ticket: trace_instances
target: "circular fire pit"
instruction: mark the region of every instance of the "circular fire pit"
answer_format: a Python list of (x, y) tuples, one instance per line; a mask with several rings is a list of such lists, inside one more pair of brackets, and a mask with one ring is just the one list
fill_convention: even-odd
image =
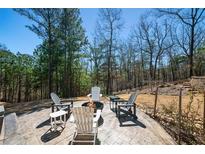
[[(102, 112), (104, 105), (104, 104), (100, 102), (93, 102), (95, 107), (94, 106), (94, 110), (95, 114), (97, 110), (101, 110)], [(103, 124), (104, 120), (102, 117), (101, 115), (98, 121), (98, 126), (101, 126)], [(82, 106), (87, 107), (88, 107), (90, 102), (86, 102), (82, 104)]]
[[(103, 109), (104, 105), (103, 103), (99, 102), (93, 102), (95, 107), (94, 108), (94, 112), (95, 112), (100, 109), (101, 111)], [(90, 102), (86, 102), (81, 105), (87, 107), (88, 107)]]

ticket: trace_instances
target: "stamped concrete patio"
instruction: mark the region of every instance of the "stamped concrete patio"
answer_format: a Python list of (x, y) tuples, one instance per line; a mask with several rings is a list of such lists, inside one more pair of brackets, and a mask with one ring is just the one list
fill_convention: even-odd
[[(157, 122), (152, 119), (147, 115), (138, 109), (136, 113), (138, 118), (137, 120), (127, 118), (123, 118), (119, 121), (115, 113), (111, 110), (108, 102), (104, 102), (104, 106), (101, 117), (100, 121), (100, 125), (98, 129), (98, 137), (97, 144), (104, 145), (112, 145), (117, 144), (122, 145), (145, 144), (143, 145), (154, 144), (175, 144), (175, 142), (170, 136)], [(66, 126), (63, 130), (59, 127), (57, 132), (50, 131), (51, 126), (50, 125), (49, 114), (51, 111), (50, 107), (46, 109), (38, 110), (33, 112), (27, 113), (17, 117), (13, 113), (6, 116), (4, 124), (5, 130), (9, 128), (11, 125), (9, 121), (9, 117), (16, 117), (16, 122), (16, 124), (12, 126), (13, 130), (10, 127), (10, 131), (5, 131), (5, 138), (0, 140), (0, 144), (19, 144), (23, 145), (27, 144), (34, 145), (38, 144), (54, 145), (58, 144), (63, 145), (69, 145), (73, 135), (75, 126), (67, 120)], [(79, 102), (74, 102), (74, 106), (81, 106), (84, 101)], [(122, 122), (123, 126), (120, 126), (120, 122)]]

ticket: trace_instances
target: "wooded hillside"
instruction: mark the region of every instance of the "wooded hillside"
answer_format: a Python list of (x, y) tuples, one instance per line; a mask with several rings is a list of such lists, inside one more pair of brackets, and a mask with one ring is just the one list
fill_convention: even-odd
[(129, 37), (125, 39), (121, 39), (120, 34), (124, 26), (121, 9), (99, 9), (99, 14), (96, 23), (96, 29), (93, 29), (93, 40), (88, 40), (85, 33), (86, 29), (83, 28), (82, 21), (79, 9), (72, 9), (15, 9), (16, 12), (28, 19), (32, 20), (33, 24), (25, 26), (42, 39), (42, 44), (38, 45), (32, 55), (20, 54), (21, 51), (16, 54), (8, 49), (2, 44), (0, 47), (0, 100), (7, 102), (19, 102), (47, 98), (51, 92), (55, 92), (62, 97), (72, 97), (86, 95), (90, 92), (91, 87), (97, 85), (101, 87), (103, 94), (111, 94), (112, 92), (130, 88), (137, 88), (155, 81), (166, 82), (181, 80), (189, 78), (194, 75), (199, 76), (205, 75), (205, 28), (204, 9), (152, 9), (138, 19), (136, 19), (136, 23), (130, 33)]

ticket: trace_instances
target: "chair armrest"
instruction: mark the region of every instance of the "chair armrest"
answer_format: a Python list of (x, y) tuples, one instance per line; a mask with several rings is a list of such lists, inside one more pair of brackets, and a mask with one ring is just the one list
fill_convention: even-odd
[(118, 104), (118, 107), (131, 107), (135, 105), (136, 104)]
[(97, 122), (99, 119), (101, 114), (101, 110), (97, 110), (96, 115), (96, 117), (92, 120), (95, 122)]
[(88, 94), (87, 97), (91, 97), (91, 94)]
[(73, 102), (75, 100), (69, 99), (71, 100), (66, 99), (68, 100), (65, 99), (63, 99), (59, 101), (63, 103)]
[(129, 102), (127, 100), (121, 99), (117, 99), (113, 100), (113, 102), (117, 102), (124, 103)]
[[(88, 94), (87, 97), (91, 97), (91, 94)], [(100, 94), (100, 97), (102, 97), (102, 94)]]
[(68, 102), (60, 104), (63, 106), (67, 106), (72, 104), (74, 102)]
[(69, 106), (72, 104), (55, 104), (52, 106), (56, 107), (60, 107)]
[(73, 122), (74, 124), (75, 120), (72, 114), (71, 115), (69, 120), (72, 124)]

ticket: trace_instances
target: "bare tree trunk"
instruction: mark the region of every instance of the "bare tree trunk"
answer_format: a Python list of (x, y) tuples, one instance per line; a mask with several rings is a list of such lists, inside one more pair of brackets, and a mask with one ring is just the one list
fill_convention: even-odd
[(43, 80), (41, 75), (41, 86), (40, 93), (41, 97), (40, 95), (42, 101), (43, 97)]
[(156, 58), (154, 63), (154, 67), (153, 76), (154, 82), (156, 80), (156, 76), (157, 64), (158, 59)]
[(111, 24), (110, 39), (110, 41), (108, 53), (108, 70), (107, 74), (108, 72), (107, 77), (107, 89), (106, 93), (109, 94), (113, 93), (112, 92), (112, 88), (111, 75), (111, 70), (112, 64), (111, 60), (112, 56), (112, 42), (113, 44), (112, 40), (113, 42), (112, 38), (113, 40), (112, 36), (113, 38), (113, 33), (112, 24)]
[(49, 56), (48, 60), (49, 58), (49, 62), (48, 66), (49, 64), (48, 69), (48, 77), (49, 75), (48, 80), (49, 92), (47, 98), (51, 97), (50, 96), (51, 91), (52, 93), (52, 52), (51, 50), (52, 40), (51, 36), (52, 38), (51, 33), (51, 25), (50, 18), (49, 9), (48, 12), (48, 58)]
[(4, 101), (6, 102), (7, 100), (7, 83), (6, 85), (7, 81), (7, 74), (5, 70), (4, 79), (4, 87), (3, 100)]
[(21, 77), (19, 75), (18, 80), (18, 97), (17, 101), (18, 103), (21, 102)]
[[(190, 73), (189, 77), (193, 76), (193, 57), (194, 43), (194, 38), (195, 40), (194, 35), (194, 31), (195, 27), (194, 24), (191, 28), (191, 36), (190, 51), (189, 61), (190, 69)], [(194, 22), (193, 20), (192, 22)]]

